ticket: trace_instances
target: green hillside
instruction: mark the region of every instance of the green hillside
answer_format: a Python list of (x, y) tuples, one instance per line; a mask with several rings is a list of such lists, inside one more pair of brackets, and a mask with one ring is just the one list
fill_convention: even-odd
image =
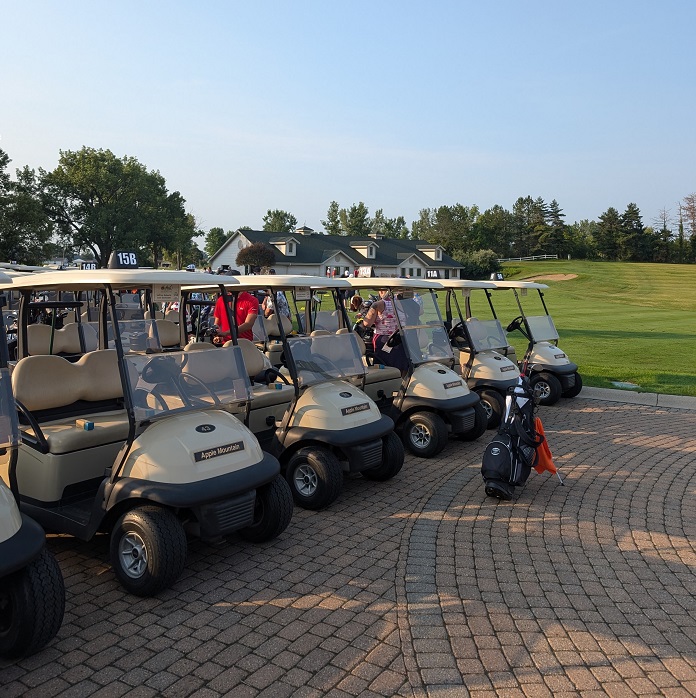
[[(526, 279), (556, 275), (577, 275), (564, 280), (543, 279), (549, 286), (545, 298), (560, 335), (559, 345), (580, 368), (585, 384), (598, 387), (615, 387), (611, 381), (631, 382), (640, 386), (639, 391), (696, 396), (696, 266), (628, 263), (560, 261), (553, 261), (505, 264), (505, 278)], [(495, 295), (497, 313), (504, 325), (518, 313), (511, 292), (500, 292)], [(526, 344), (517, 332), (508, 336), (520, 352)], [(535, 292), (527, 296), (533, 315), (539, 311)]]

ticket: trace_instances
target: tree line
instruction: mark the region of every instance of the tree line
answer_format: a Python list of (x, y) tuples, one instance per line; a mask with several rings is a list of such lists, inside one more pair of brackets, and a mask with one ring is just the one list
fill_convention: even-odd
[[(37, 265), (50, 258), (83, 256), (105, 266), (112, 251), (122, 248), (137, 251), (142, 264), (157, 266), (166, 260), (180, 267), (192, 263), (200, 266), (220, 248), (233, 232), (212, 226), (207, 233), (198, 229), (195, 219), (185, 208), (185, 200), (179, 192), (169, 192), (161, 173), (150, 170), (133, 157), (117, 157), (110, 151), (84, 147), (78, 151), (61, 151), (58, 166), (52, 171), (18, 168), (13, 179), (8, 172), (10, 157), (0, 149), (0, 259)], [(482, 211), (475, 205), (454, 204), (421, 209), (418, 218), (409, 226), (403, 216), (390, 218), (379, 208), (372, 216), (363, 201), (345, 208), (332, 200), (322, 224), (327, 235), (366, 236), (376, 234), (384, 237), (421, 239), (442, 246), (449, 255), (467, 266), (489, 268), (492, 260), (545, 254), (597, 260), (696, 263), (696, 192), (678, 202), (675, 213), (663, 208), (649, 226), (644, 224), (637, 204), (629, 203), (623, 212), (611, 206), (595, 220), (587, 219), (568, 224), (556, 199), (547, 204), (541, 197), (519, 197), (510, 210), (498, 205)], [(297, 218), (290, 212), (270, 208), (262, 220), (262, 229), (271, 233), (291, 233), (297, 228)], [(200, 250), (194, 239), (205, 235), (204, 252)], [(245, 225), (236, 230), (253, 228)]]

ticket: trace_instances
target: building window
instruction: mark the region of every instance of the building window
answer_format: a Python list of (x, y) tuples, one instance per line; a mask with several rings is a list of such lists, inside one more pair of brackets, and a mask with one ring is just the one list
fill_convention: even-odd
[(417, 277), (421, 277), (422, 272), (421, 268), (417, 268), (416, 271), (416, 273)]
[(375, 256), (375, 250), (374, 246), (369, 246), (368, 249), (368, 258), (374, 258)]
[(442, 250), (437, 248), (435, 257), (439, 262), (442, 258)]
[(408, 276), (411, 277), (413, 276), (413, 268), (408, 268), (408, 272), (409, 272)]
[(289, 241), (287, 247), (287, 253), (290, 257), (295, 255), (295, 243), (291, 241)]
[(406, 274), (406, 270), (405, 268), (401, 268), (400, 270), (400, 274), (401, 278), (405, 278)]

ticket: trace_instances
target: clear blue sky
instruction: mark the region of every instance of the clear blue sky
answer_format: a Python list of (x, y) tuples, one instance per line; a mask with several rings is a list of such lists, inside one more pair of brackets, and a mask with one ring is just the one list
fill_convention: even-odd
[(556, 199), (570, 221), (596, 218), (612, 205), (622, 212), (630, 201), (639, 205), (645, 225), (696, 189), (695, 51), (696, 2), (692, 0), (468, 1), (292, 0), (273, 2), (113, 2), (5, 0), (0, 6), (0, 146), (12, 160), (10, 167), (55, 168), (61, 150), (77, 150), (84, 145), (134, 157), (166, 178), (169, 190), (180, 190), (201, 228), (259, 227), (268, 208), (291, 211), (300, 222), (318, 230), (332, 199), (345, 207), (363, 200), (372, 214), (380, 207), (388, 217), (403, 215), (410, 224), (422, 208), (457, 203), (511, 208), (519, 195)]

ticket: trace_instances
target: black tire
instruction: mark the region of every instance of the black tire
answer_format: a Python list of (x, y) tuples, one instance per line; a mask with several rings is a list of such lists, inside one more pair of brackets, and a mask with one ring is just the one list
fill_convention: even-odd
[(171, 510), (155, 506), (141, 506), (127, 512), (121, 516), (112, 530), (110, 546), (110, 556), (115, 575), (124, 588), (131, 593), (140, 596), (152, 596), (169, 587), (178, 579), (184, 569), (187, 552), (187, 541), (183, 526)]
[(479, 402), (473, 406), (475, 414), (474, 426), (468, 432), (457, 434), (457, 438), (464, 441), (473, 441), (477, 439), (486, 432), (488, 423), (488, 415), (483, 405)]
[(290, 487), (295, 503), (306, 509), (317, 510), (327, 507), (340, 496), (343, 486), (343, 471), (339, 460), (333, 453), (326, 449), (318, 447), (306, 447), (300, 449), (292, 455), (287, 464), (285, 472), (285, 477)]
[(277, 476), (274, 480), (257, 489), (254, 514), (254, 523), (249, 527), (239, 530), (239, 534), (244, 540), (255, 543), (260, 543), (272, 540), (282, 533), (290, 523), (293, 512), (293, 497), (289, 485), (281, 476)]
[(437, 414), (429, 412), (416, 412), (409, 415), (404, 422), (401, 435), (404, 446), (415, 455), (426, 458), (435, 456), (444, 449), (448, 441), (448, 428), (443, 419)]
[(504, 413), (505, 405), (504, 399), (498, 391), (491, 389), (484, 389), (478, 392), (482, 406), (487, 414), (487, 429), (493, 429), (498, 427), (502, 419)]
[(22, 657), (30, 655), (42, 648), (55, 637), (62, 623), (65, 605), (65, 592), (63, 579), (59, 566), (52, 554), (44, 548), (39, 556), (23, 569), (0, 581), (0, 655), (10, 657)]
[(560, 399), (562, 392), (561, 382), (553, 374), (546, 372), (540, 372), (532, 375), (530, 382), (532, 388), (539, 399), (539, 404), (547, 406), (553, 405)]
[(581, 375), (576, 371), (574, 375), (575, 381), (574, 386), (570, 388), (562, 393), (562, 397), (567, 398), (573, 398), (577, 396), (581, 391), (583, 386)]
[(383, 445), (382, 458), (382, 463), (375, 467), (362, 471), (362, 475), (367, 479), (375, 481), (386, 481), (392, 478), (399, 473), (402, 468), (404, 462), (405, 454), (403, 443), (394, 432), (391, 432), (381, 440)]

